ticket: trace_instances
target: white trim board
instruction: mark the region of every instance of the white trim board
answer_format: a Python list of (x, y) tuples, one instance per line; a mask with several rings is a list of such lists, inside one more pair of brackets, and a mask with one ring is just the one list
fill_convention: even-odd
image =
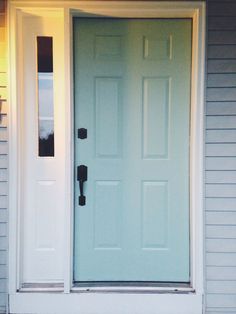
[(98, 293), (94, 294), (86, 293), (79, 294), (75, 293), (67, 294), (63, 295), (59, 293), (58, 294), (48, 293), (24, 293), (20, 294), (11, 295), (10, 300), (10, 307), (11, 313), (20, 313), (24, 314), (41, 313), (68, 314), (72, 313), (75, 314), (79, 313), (86, 314), (92, 313), (101, 314), (107, 313), (118, 314), (128, 314), (132, 313), (139, 314), (147, 313), (174, 314), (202, 314), (202, 299), (201, 295), (197, 295), (189, 294), (185, 295), (151, 294), (143, 294), (142, 296), (139, 294), (102, 294)]
[[(201, 314), (202, 310), (203, 280), (203, 175), (204, 83), (205, 27), (205, 4), (201, 2), (192, 2), (118, 1), (31, 1), (9, 0), (9, 31), (10, 53), (9, 63), (10, 85), (10, 100), (11, 106), (9, 116), (9, 238), (9, 273), (10, 311), (14, 313), (46, 313), (50, 314), (65, 313), (70, 314), (75, 313), (89, 313), (93, 312), (105, 314), (112, 312), (117, 313), (154, 313), (157, 308), (163, 313)], [(191, 191), (191, 292), (176, 293), (161, 293), (157, 291), (143, 294), (140, 299), (140, 294), (110, 292), (88, 293), (82, 293), (72, 289), (73, 223), (73, 130), (72, 41), (72, 16), (90, 16), (95, 15), (115, 17), (192, 18), (193, 22), (193, 43), (191, 101), (191, 179), (190, 185)], [(64, 291), (57, 293), (50, 292), (45, 289), (43, 293), (37, 292), (18, 292), (21, 285), (21, 271), (19, 254), (20, 250), (21, 196), (21, 175), (20, 164), (22, 156), (21, 145), (21, 108), (23, 103), (22, 68), (22, 37), (22, 27), (23, 17), (27, 14), (32, 16), (61, 17), (65, 33), (64, 42), (64, 51), (65, 59), (61, 70), (65, 77), (64, 84), (61, 88), (64, 94), (64, 129), (66, 158), (62, 166), (65, 170), (65, 181), (64, 236), (63, 240), (64, 252), (63, 263), (64, 267), (63, 276)]]

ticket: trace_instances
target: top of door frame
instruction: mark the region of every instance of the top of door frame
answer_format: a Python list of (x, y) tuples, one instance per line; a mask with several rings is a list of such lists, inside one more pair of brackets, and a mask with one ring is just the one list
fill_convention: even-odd
[(192, 18), (200, 10), (204, 10), (205, 6), (205, 2), (201, 1), (128, 1), (90, 1), (70, 0), (66, 1), (60, 0), (51, 1), (43, 0), (9, 0), (9, 7), (13, 8), (14, 7), (22, 10), (27, 13), (34, 13), (34, 15), (42, 15), (43, 11), (48, 13), (60, 9), (69, 9), (73, 15), (84, 16), (97, 15), (115, 17), (145, 17), (174, 18), (172, 17), (181, 18)]

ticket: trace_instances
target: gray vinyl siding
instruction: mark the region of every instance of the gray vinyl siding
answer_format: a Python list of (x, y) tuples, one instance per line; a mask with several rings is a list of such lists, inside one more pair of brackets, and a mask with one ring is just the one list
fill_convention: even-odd
[(7, 142), (8, 138), (7, 127), (7, 107), (7, 78), (6, 67), (7, 63), (6, 38), (6, 16), (5, 12), (6, 10), (5, 1), (0, 0), (0, 313), (6, 313), (7, 287), (7, 237), (8, 231), (7, 226), (7, 222), (8, 210), (7, 212), (8, 202), (7, 198), (8, 192), (8, 154), (8, 147)]
[(236, 1), (225, 1), (208, 0), (208, 22), (207, 65), (206, 110), (206, 133), (205, 137), (206, 149), (205, 168), (206, 166), (205, 180), (206, 206), (205, 217), (205, 242), (206, 252), (205, 256), (206, 272), (206, 314), (221, 314), (236, 313)]

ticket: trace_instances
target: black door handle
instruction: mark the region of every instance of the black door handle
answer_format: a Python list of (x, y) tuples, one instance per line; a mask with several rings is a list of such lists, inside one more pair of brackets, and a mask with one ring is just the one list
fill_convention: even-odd
[(77, 167), (77, 181), (79, 181), (80, 196), (79, 197), (79, 204), (80, 206), (84, 206), (86, 203), (86, 197), (84, 195), (84, 182), (87, 181), (87, 166), (83, 165), (81, 165)]

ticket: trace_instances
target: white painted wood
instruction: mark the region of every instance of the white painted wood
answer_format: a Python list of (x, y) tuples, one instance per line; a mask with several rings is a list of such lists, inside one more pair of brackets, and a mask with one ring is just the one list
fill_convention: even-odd
[[(10, 131), (9, 135), (11, 156), (10, 161), (10, 205), (11, 209), (10, 220), (10, 264), (9, 268), (10, 284), (10, 301), (11, 311), (15, 313), (74, 313), (75, 308), (82, 313), (110, 313), (111, 309), (113, 313), (124, 313), (128, 312), (143, 313), (153, 313), (153, 309), (157, 308), (164, 313), (201, 313), (202, 309), (203, 277), (203, 193), (202, 189), (203, 149), (203, 100), (204, 82), (205, 4), (201, 2), (131, 2), (65, 1), (57, 1), (51, 2), (39, 1), (29, 2), (10, 0), (10, 37), (11, 45), (10, 68), (11, 94)], [(193, 18), (193, 36), (192, 103), (192, 116), (191, 175), (191, 238), (192, 284), (197, 293), (183, 294), (148, 294), (142, 298), (137, 294), (87, 294), (69, 293), (72, 282), (72, 266), (71, 257), (73, 245), (72, 239), (73, 213), (72, 166), (73, 158), (72, 129), (73, 103), (71, 77), (72, 79), (72, 65), (70, 40), (71, 28), (71, 18), (68, 10), (81, 15), (98, 14), (107, 16), (126, 17), (188, 17)], [(61, 64), (61, 68), (65, 70), (66, 83), (60, 87), (65, 93), (64, 101), (66, 100), (64, 109), (66, 130), (66, 140), (65, 144), (67, 155), (65, 162), (61, 168), (65, 165), (67, 186), (63, 195), (66, 197), (66, 209), (64, 213), (64, 221), (65, 235), (63, 240), (65, 252), (63, 280), (65, 284), (64, 294), (42, 293), (19, 293), (15, 290), (20, 287), (20, 277), (18, 252), (19, 246), (19, 232), (20, 222), (18, 218), (21, 213), (19, 184), (19, 160), (21, 156), (18, 144), (20, 127), (18, 118), (20, 113), (19, 109), (23, 103), (20, 75), (24, 71), (21, 67), (22, 49), (22, 17), (26, 14), (37, 16), (45, 15), (49, 18), (55, 17), (60, 10), (64, 10), (62, 24), (67, 35), (61, 50), (66, 53), (66, 67)], [(18, 174), (18, 176), (13, 177), (13, 173)], [(16, 50), (16, 38), (18, 39)]]
[[(65, 139), (71, 139), (65, 141), (65, 151), (67, 152), (65, 158), (65, 201), (66, 201), (65, 205), (66, 209), (64, 217), (64, 229), (65, 227), (64, 246), (64, 293), (70, 293), (73, 282), (73, 241), (74, 231), (72, 226), (74, 226), (74, 210), (73, 212), (74, 204), (74, 140), (73, 142), (74, 130), (73, 126), (74, 124), (74, 101), (73, 94), (74, 96), (73, 75), (73, 35), (69, 36), (65, 36), (65, 68), (65, 103), (69, 105), (64, 107), (65, 121)], [(73, 34), (73, 22), (69, 6), (64, 8), (64, 30), (65, 34)]]
[[(28, 61), (24, 63), (24, 77), (23, 75), (24, 89), (22, 115), (22, 142), (23, 146), (21, 175), (23, 179), (21, 189), (22, 200), (21, 205), (22, 209), (21, 240), (21, 267), (22, 271), (21, 276), (22, 283), (51, 282), (63, 282), (63, 257), (64, 253), (63, 248), (64, 226), (65, 196), (64, 197), (65, 183), (65, 175), (63, 166), (65, 162), (65, 149), (64, 145), (65, 139), (64, 114), (64, 92), (61, 88), (64, 84), (64, 55), (61, 49), (64, 34), (62, 17), (59, 13), (57, 17), (36, 17), (27, 16), (23, 17), (23, 56)], [(36, 41), (37, 36), (53, 36), (53, 84), (54, 92), (53, 96), (54, 104), (54, 129), (55, 157), (38, 157), (38, 121), (37, 66), (36, 62), (37, 58)]]
[[(8, 65), (8, 71), (10, 79), (9, 82), (9, 90), (12, 88), (8, 98), (11, 105), (9, 108), (9, 186), (11, 191), (15, 191), (14, 194), (9, 193), (9, 208), (13, 209), (9, 213), (9, 243), (12, 243), (9, 247), (9, 273), (14, 273), (15, 274), (9, 282), (9, 292), (15, 292), (19, 287), (19, 237), (19, 218), (21, 213), (20, 210), (20, 200), (19, 187), (20, 183), (19, 178), (19, 172), (20, 166), (19, 162), (21, 150), (18, 142), (21, 134), (20, 131), (20, 126), (18, 121), (20, 121), (19, 109), (18, 105), (22, 98), (18, 92), (20, 87), (22, 88), (21, 84), (17, 78), (16, 72), (22, 73), (22, 63), (16, 62), (17, 58), (16, 53), (16, 37), (19, 37), (17, 46), (18, 54), (18, 58), (22, 56), (22, 39), (21, 35), (22, 31), (22, 26), (21, 21), (18, 17), (15, 10), (9, 7), (8, 10), (9, 15), (14, 14), (14, 19), (8, 19), (8, 40), (10, 49), (9, 50), (9, 60), (11, 60)], [(10, 34), (10, 28), (11, 30), (11, 37)]]
[[(203, 252), (203, 192), (202, 188), (203, 178), (202, 174), (203, 172), (203, 161), (200, 157), (204, 155), (203, 145), (202, 145), (204, 125), (202, 117), (204, 112), (203, 106), (204, 74), (204, 66), (205, 68), (204, 59), (205, 50), (204, 41), (205, 35), (204, 30), (205, 28), (204, 7), (199, 8), (193, 19), (193, 35), (192, 58), (192, 83), (191, 104), (192, 108), (191, 113), (191, 135), (192, 139), (196, 139), (191, 143), (190, 150), (190, 157), (193, 161), (190, 165), (191, 172), (190, 173), (190, 204), (191, 208), (190, 219), (190, 226), (191, 230), (190, 239), (191, 261), (193, 261), (191, 270), (193, 287), (196, 287), (196, 291), (200, 289), (199, 293), (203, 294), (203, 288), (202, 284), (203, 274), (203, 264), (202, 266)], [(199, 264), (200, 268), (194, 270), (195, 266)], [(200, 241), (197, 240), (200, 235)], [(200, 215), (198, 214), (200, 208)]]
[(201, 296), (193, 294), (170, 294), (143, 294), (141, 298), (139, 294), (116, 294), (108, 295), (105, 293), (100, 293), (94, 294), (88, 293), (76, 294), (76, 293), (64, 295), (64, 299), (60, 294), (50, 293), (52, 294), (35, 293), (10, 295), (10, 311), (13, 313), (17, 313), (32, 314), (35, 309), (35, 304), (37, 304), (37, 313), (45, 313), (74, 314), (76, 308), (76, 314), (87, 314), (92, 313), (101, 314), (106, 313), (119, 314), (128, 314), (133, 313), (137, 314), (150, 313), (156, 313), (158, 308), (158, 313), (193, 314), (197, 314), (202, 313)]

